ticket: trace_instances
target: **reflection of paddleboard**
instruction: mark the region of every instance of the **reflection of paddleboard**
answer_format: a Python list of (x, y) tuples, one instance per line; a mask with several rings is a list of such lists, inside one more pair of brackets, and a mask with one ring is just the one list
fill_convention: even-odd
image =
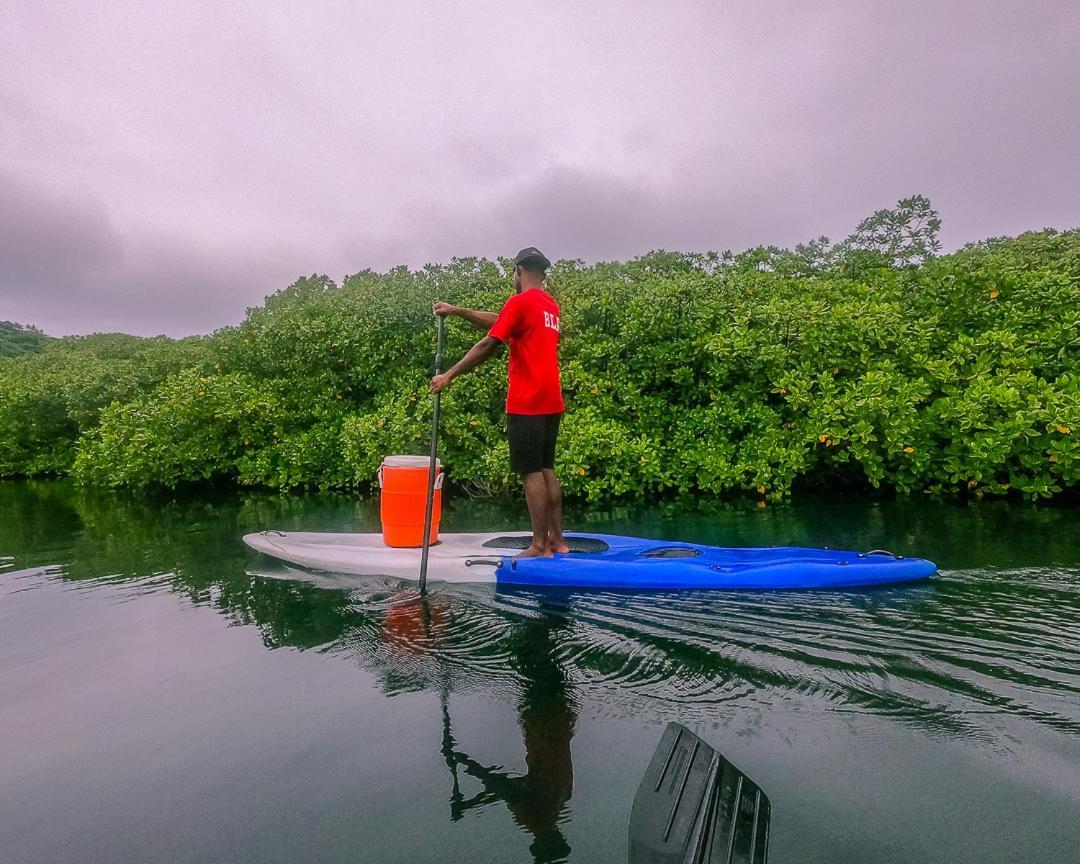
[[(642, 589), (646, 590), (701, 589), (839, 588), (887, 584), (927, 578), (936, 571), (936, 565), (923, 559), (905, 558), (877, 550), (867, 553), (792, 547), (762, 548), (726, 548), (608, 535), (575, 535), (567, 538), (572, 553), (545, 559), (514, 559), (514, 555), (529, 544), (530, 535), (442, 534), (439, 543), (429, 549), (428, 578), (433, 581), (583, 588)], [(243, 537), (248, 546), (266, 555), (305, 567), (336, 573), (389, 576), (409, 580), (418, 579), (421, 550), (386, 547), (381, 534), (315, 533), (266, 531)]]

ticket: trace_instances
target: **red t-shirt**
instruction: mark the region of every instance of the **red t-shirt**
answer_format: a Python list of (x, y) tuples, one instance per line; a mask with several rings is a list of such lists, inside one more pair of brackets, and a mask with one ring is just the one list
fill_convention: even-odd
[(505, 303), (488, 335), (510, 345), (509, 384), (506, 406), (507, 413), (532, 415), (562, 413), (564, 409), (557, 354), (559, 335), (559, 308), (553, 297), (541, 289), (533, 288), (511, 296)]

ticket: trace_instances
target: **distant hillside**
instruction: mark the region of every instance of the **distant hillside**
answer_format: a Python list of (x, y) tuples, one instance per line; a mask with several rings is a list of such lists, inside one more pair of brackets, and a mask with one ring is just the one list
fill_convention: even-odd
[(7, 321), (0, 321), (0, 356), (17, 356), (39, 352), (53, 338), (46, 335), (35, 327)]

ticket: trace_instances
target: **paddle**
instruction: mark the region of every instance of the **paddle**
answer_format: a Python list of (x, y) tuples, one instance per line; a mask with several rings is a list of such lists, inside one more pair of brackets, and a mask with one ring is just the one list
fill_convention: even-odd
[(771, 810), (769, 799), (757, 785), (701, 739), (679, 723), (668, 724), (634, 798), (629, 830), (629, 864), (705, 864), (710, 861), (731, 864), (766, 864)]
[[(436, 459), (441, 393), (436, 392), (434, 398), (430, 444), (429, 469), (425, 517), (419, 580), (419, 590), (422, 595), (426, 593), (426, 582), (430, 540), (430, 532), (432, 519), (436, 476)], [(437, 316), (437, 347), (434, 364), (434, 374), (438, 376), (441, 372), (445, 320), (443, 316)]]

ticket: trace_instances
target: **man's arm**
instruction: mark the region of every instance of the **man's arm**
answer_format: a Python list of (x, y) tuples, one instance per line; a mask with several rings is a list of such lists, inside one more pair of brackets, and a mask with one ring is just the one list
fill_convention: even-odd
[(471, 371), (494, 354), (502, 343), (493, 337), (485, 336), (474, 345), (461, 360), (445, 373), (432, 377), (430, 385), (431, 392), (437, 393), (445, 389), (454, 378)]
[(485, 331), (489, 330), (498, 317), (498, 313), (466, 309), (440, 301), (433, 304), (433, 310), (436, 315), (462, 317), (474, 326)]

